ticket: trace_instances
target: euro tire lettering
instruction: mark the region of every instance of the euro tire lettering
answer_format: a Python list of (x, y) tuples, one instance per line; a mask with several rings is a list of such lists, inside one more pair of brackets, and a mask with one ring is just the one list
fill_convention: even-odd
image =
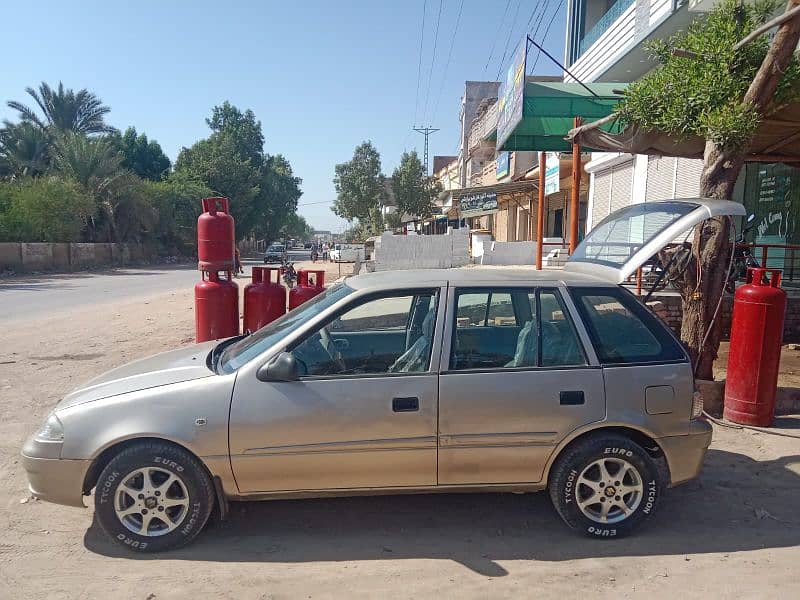
[(132, 539), (123, 533), (117, 534), (117, 539), (126, 545), (135, 548), (142, 550), (147, 549), (148, 543)]
[(623, 448), (614, 448), (608, 447), (610, 448), (605, 448), (604, 453), (606, 454), (619, 455), (627, 457), (633, 457), (633, 451)]
[(185, 468), (174, 461), (170, 459), (161, 457), (157, 455), (154, 459), (154, 463), (159, 463), (174, 469), (178, 472), (183, 472)]
[(596, 536), (603, 537), (615, 537), (617, 533), (617, 529), (605, 529), (597, 527), (590, 526), (587, 531), (592, 534)]

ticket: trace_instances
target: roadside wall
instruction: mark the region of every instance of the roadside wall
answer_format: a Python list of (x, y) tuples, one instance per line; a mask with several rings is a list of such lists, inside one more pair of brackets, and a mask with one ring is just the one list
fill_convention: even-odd
[(153, 259), (158, 255), (154, 247), (142, 244), (78, 243), (28, 243), (9, 242), (0, 244), (0, 271), (26, 272), (37, 271), (65, 271), (86, 269), (94, 267), (126, 265)]
[(385, 232), (375, 243), (374, 266), (374, 271), (399, 270), (416, 268), (421, 269), (434, 269), (464, 266), (469, 263), (468, 247), (469, 249), (468, 233), (466, 229), (456, 229), (445, 235), (394, 235)]
[[(675, 332), (679, 334), (682, 321), (681, 299), (677, 294), (664, 295), (654, 294), (649, 303), (654, 310)], [(800, 296), (789, 295), (787, 299), (787, 308), (784, 322), (783, 343), (800, 343)], [(733, 298), (725, 295), (720, 311), (720, 317), (723, 330), (723, 340), (729, 340), (730, 332)]]

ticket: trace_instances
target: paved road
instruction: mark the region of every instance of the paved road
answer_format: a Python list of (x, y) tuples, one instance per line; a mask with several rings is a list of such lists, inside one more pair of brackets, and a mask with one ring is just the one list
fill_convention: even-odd
[[(16, 277), (0, 281), (0, 322), (18, 319), (31, 319), (69, 311), (90, 305), (155, 295), (178, 289), (191, 289), (199, 278), (199, 273), (193, 266), (182, 265), (109, 270), (100, 272), (86, 272), (66, 274), (50, 274)], [(250, 278), (250, 267), (264, 264), (262, 259), (253, 257), (243, 259), (245, 273), (240, 280)], [(299, 262), (310, 260), (310, 252), (306, 250), (292, 250), (289, 254), (290, 260)]]
[(170, 266), (112, 270), (100, 272), (44, 275), (17, 277), (0, 281), (0, 321), (41, 317), (58, 312), (63, 312), (89, 305), (154, 295), (182, 288), (191, 288), (198, 279), (198, 271), (190, 266)]

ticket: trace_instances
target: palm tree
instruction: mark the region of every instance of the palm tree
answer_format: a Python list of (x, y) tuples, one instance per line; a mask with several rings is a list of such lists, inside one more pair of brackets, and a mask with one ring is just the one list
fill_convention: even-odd
[(35, 124), (41, 129), (55, 129), (61, 132), (68, 132), (87, 134), (109, 133), (116, 130), (105, 123), (104, 116), (110, 112), (110, 108), (102, 104), (101, 100), (94, 94), (85, 89), (75, 92), (71, 89), (66, 89), (60, 81), (56, 91), (43, 81), (37, 91), (30, 87), (26, 88), (26, 92), (32, 97), (42, 112), (42, 117), (33, 109), (18, 101), (8, 101), (6, 105), (19, 112), (22, 121)]
[(0, 131), (0, 176), (11, 176), (38, 175), (46, 170), (48, 162), (48, 151), (50, 140), (48, 133), (44, 130), (28, 122), (12, 123), (5, 121), (3, 127)]

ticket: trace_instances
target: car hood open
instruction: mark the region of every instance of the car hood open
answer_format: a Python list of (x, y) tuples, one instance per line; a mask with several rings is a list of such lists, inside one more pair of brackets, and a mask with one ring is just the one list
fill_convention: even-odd
[(214, 341), (194, 345), (140, 359), (109, 371), (91, 380), (84, 386), (71, 392), (57, 405), (56, 411), (80, 404), (135, 391), (192, 380), (216, 375), (206, 364), (207, 355), (219, 341)]

